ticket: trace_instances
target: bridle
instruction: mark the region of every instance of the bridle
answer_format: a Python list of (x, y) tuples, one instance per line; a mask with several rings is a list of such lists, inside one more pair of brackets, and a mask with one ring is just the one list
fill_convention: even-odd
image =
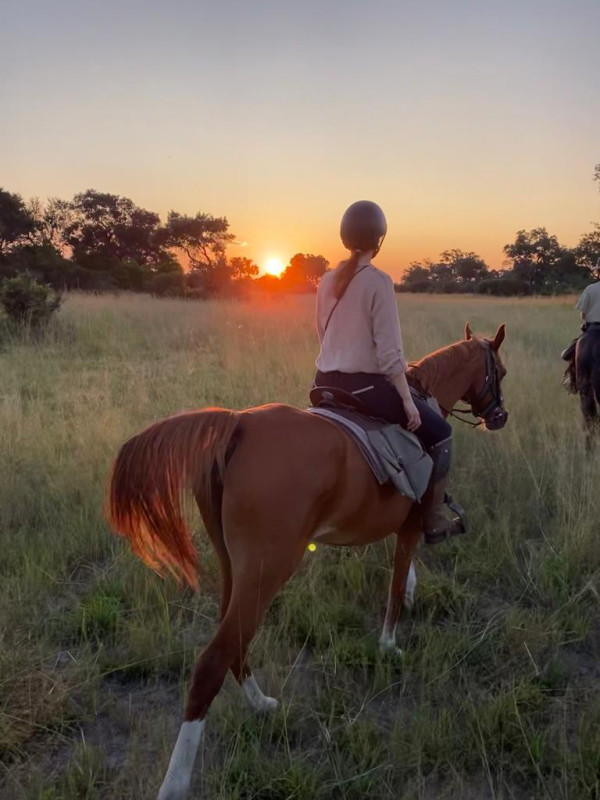
[[(462, 409), (455, 407), (449, 410), (441, 408), (446, 414), (472, 427), (478, 427), (484, 424), (490, 429), (501, 428), (506, 422), (509, 413), (503, 408), (503, 395), (501, 389), (500, 371), (498, 361), (490, 342), (485, 341), (486, 353), (486, 374), (484, 383), (481, 389), (474, 398), (465, 396), (461, 399), (470, 405), (470, 409)], [(476, 423), (462, 418), (458, 414), (471, 414), (480, 420)], [(477, 405), (485, 400), (488, 395), (492, 395), (490, 401), (480, 409)]]

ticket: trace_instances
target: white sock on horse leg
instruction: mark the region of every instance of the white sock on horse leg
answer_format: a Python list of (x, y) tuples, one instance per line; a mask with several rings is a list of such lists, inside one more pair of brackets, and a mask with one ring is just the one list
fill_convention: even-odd
[(183, 800), (187, 798), (191, 782), (191, 776), (197, 752), (202, 736), (205, 720), (198, 720), (190, 722), (184, 722), (181, 727), (164, 780), (158, 794), (158, 800)]
[(379, 638), (379, 644), (381, 652), (395, 651), (399, 649), (396, 646), (396, 625), (390, 627), (386, 620), (383, 627), (382, 632)]
[(409, 610), (411, 610), (414, 604), (414, 594), (416, 589), (417, 581), (416, 570), (413, 562), (411, 561), (406, 583), (404, 598), (404, 606)]
[(271, 711), (277, 709), (279, 702), (274, 698), (264, 695), (251, 673), (241, 684), (244, 691), (253, 709), (257, 711)]
[[(388, 607), (382, 631), (379, 640), (379, 644), (381, 652), (394, 652), (398, 655), (402, 655), (401, 649), (396, 647), (396, 637), (397, 623), (392, 624), (388, 617), (392, 603), (391, 593), (393, 584), (390, 584), (390, 595), (388, 599)], [(414, 603), (414, 593), (416, 588), (417, 582), (416, 570), (413, 561), (411, 561), (406, 581), (403, 603), (407, 610), (411, 610)]]

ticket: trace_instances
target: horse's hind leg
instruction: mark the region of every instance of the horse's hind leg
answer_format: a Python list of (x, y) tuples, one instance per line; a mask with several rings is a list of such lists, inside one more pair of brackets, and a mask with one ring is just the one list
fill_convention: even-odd
[[(205, 507), (198, 495), (197, 500), (205, 526), (219, 560), (221, 583), (220, 620), (222, 621), (230, 604), (232, 589), (232, 573), (231, 560), (224, 539), (221, 517), (221, 487), (215, 486), (212, 494), (218, 498), (218, 502), (212, 507)], [(242, 653), (237, 653), (231, 666), (232, 674), (240, 685), (252, 707), (258, 712), (275, 710), (279, 704), (276, 699), (264, 695), (246, 662), (246, 650)], [(214, 507), (218, 507), (218, 512), (214, 511)]]
[(206, 714), (228, 671), (237, 660), (243, 666), (245, 654), (266, 609), (276, 593), (290, 576), (300, 559), (289, 557), (289, 553), (276, 553), (274, 557), (246, 557), (236, 571), (235, 559), (232, 565), (233, 582), (230, 601), (216, 635), (198, 658), (194, 670), (183, 723), (157, 800), (184, 800), (188, 795), (194, 761), (202, 736)]
[[(255, 583), (251, 597), (256, 596), (256, 603), (252, 606), (252, 601), (242, 600), (248, 607), (244, 609), (244, 614), (251, 614), (254, 609), (257, 628), (267, 607), (277, 592), (293, 573), (302, 558), (305, 546), (299, 543), (301, 537), (288, 539), (288, 553), (282, 550), (274, 555), (276, 548), (272, 549), (267, 557), (258, 558), (254, 557), (255, 564), (254, 569), (245, 564), (243, 575), (244, 582), (251, 580), (250, 574), (254, 574)], [(247, 653), (252, 637), (245, 638), (241, 637), (230, 667), (233, 675), (240, 685), (253, 709), (258, 712), (273, 711), (279, 706), (277, 699), (265, 695), (260, 688), (247, 662)], [(280, 530), (274, 534), (275, 540), (281, 541)], [(236, 604), (235, 596), (232, 596), (231, 605)], [(266, 541), (271, 538), (267, 532)]]

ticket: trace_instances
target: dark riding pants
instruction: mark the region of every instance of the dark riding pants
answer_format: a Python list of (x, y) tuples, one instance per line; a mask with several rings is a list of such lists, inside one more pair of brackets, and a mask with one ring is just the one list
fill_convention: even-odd
[[(313, 384), (318, 387), (328, 386), (344, 390), (353, 394), (364, 404), (372, 415), (402, 426), (406, 427), (407, 419), (402, 400), (392, 383), (383, 374), (329, 372), (325, 373), (318, 371)], [(452, 429), (447, 421), (422, 400), (415, 398), (415, 404), (421, 417), (421, 425), (415, 432), (427, 450), (452, 436)]]

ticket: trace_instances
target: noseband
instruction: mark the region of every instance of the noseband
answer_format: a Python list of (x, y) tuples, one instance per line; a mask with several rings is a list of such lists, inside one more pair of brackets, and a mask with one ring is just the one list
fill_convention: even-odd
[[(501, 409), (503, 402), (503, 397), (500, 386), (499, 370), (497, 360), (495, 354), (490, 345), (486, 343), (486, 375), (483, 387), (475, 398), (471, 400), (465, 397), (465, 402), (468, 402), (474, 416), (485, 419), (493, 409), (500, 407)], [(478, 404), (482, 402), (489, 392), (491, 395), (491, 401), (483, 408), (477, 408)]]

